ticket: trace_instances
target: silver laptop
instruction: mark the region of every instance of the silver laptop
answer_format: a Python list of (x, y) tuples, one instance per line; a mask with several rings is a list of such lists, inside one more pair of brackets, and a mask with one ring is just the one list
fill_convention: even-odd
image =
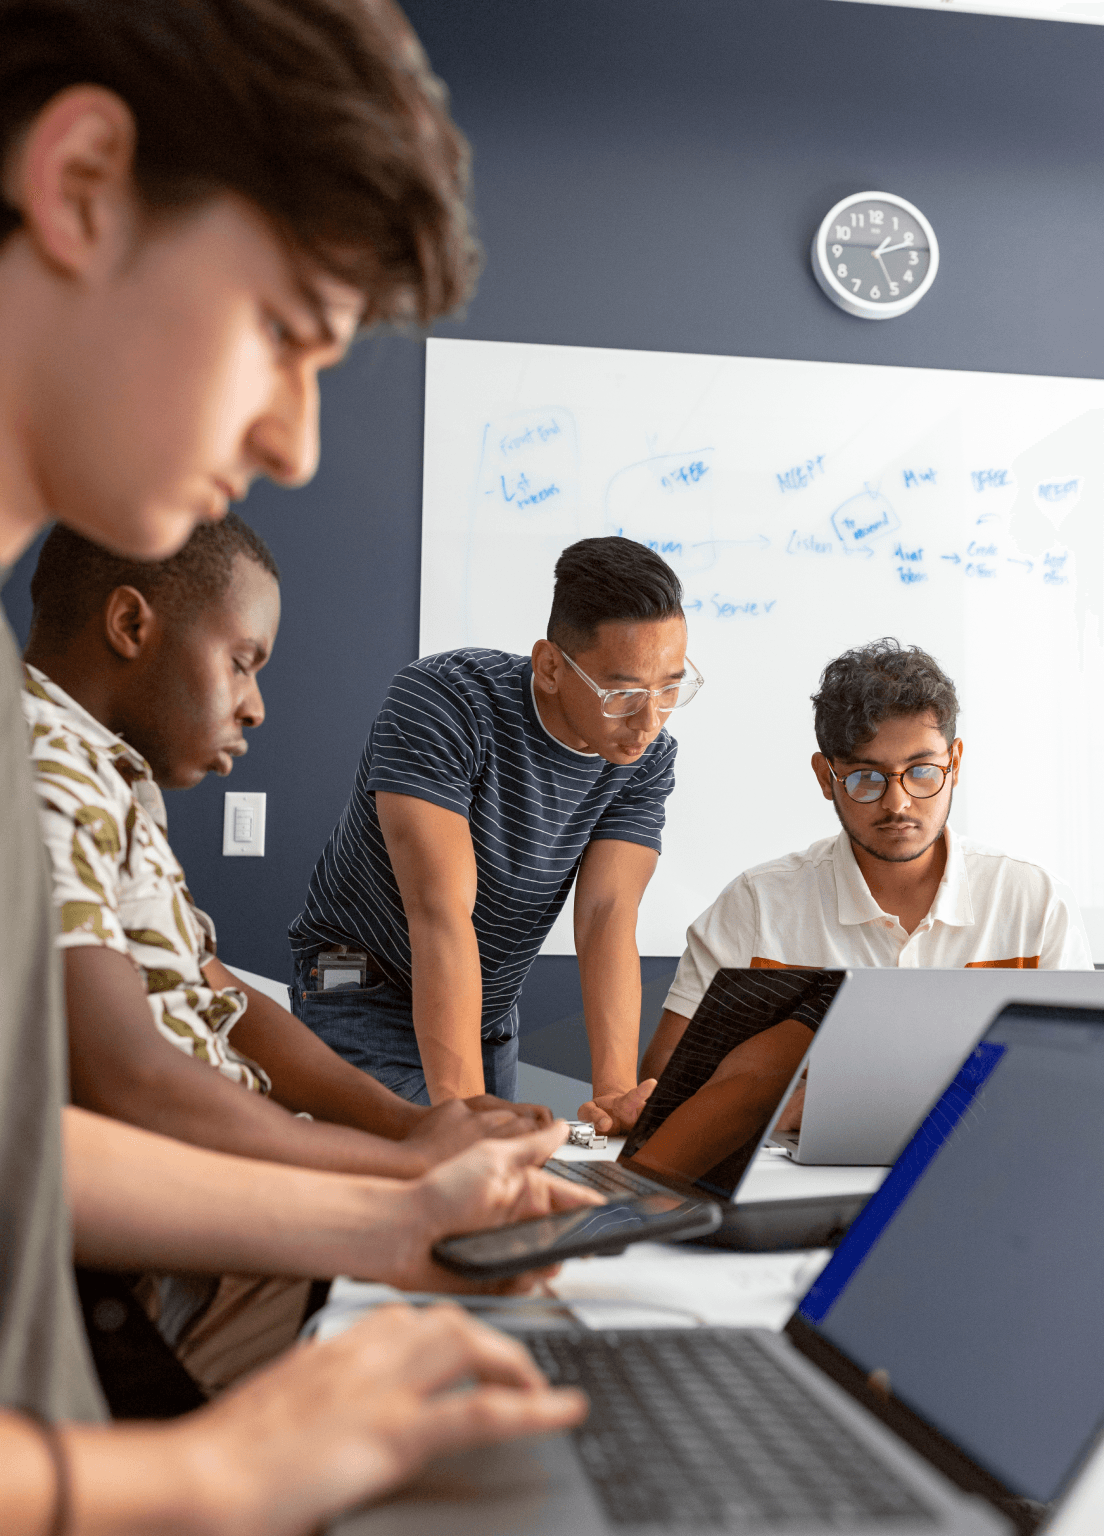
[(904, 970), (893, 968), (849, 971), (817, 1033), (808, 1058), (805, 1098), (800, 1132), (772, 1133), (770, 1141), (789, 1150), (796, 1163), (890, 1165), (996, 1013), (1008, 1002), (1104, 1007), (1104, 972), (996, 969)]
[(581, 1384), (591, 1396), (590, 1418), (572, 1433), (438, 1464), (391, 1502), (339, 1524), (341, 1536), (698, 1536), (708, 1532), (762, 1536), (960, 1536), (1030, 1531), (1071, 1484), (1104, 1428), (1104, 1240), (1104, 1011), (1010, 1006), (996, 1017), (779, 1335), (760, 1329), (545, 1331), (524, 1336), (552, 1380)]

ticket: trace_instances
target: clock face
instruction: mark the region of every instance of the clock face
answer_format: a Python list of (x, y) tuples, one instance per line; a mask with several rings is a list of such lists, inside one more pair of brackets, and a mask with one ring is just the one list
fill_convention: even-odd
[(840, 202), (827, 214), (815, 238), (812, 255), (814, 272), (826, 295), (854, 316), (876, 319), (896, 317), (914, 306), (930, 287), (938, 267), (938, 246), (933, 229), (921, 212), (911, 204), (891, 194), (872, 192), (855, 195)]

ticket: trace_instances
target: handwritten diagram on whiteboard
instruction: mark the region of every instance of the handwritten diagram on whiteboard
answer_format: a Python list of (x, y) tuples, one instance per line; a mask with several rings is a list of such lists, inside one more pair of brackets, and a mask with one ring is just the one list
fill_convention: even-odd
[[(701, 695), (670, 721), (680, 747), (663, 857), (641, 910), (641, 952), (677, 955), (688, 923), (743, 869), (831, 834), (838, 826), (808, 767), (815, 746), (809, 697), (828, 658), (886, 633), (931, 650), (958, 685), (965, 756), (951, 821), (960, 832), (1047, 866), (1074, 887), (1090, 926), (1104, 938), (1104, 826), (1098, 786), (1104, 755), (1104, 381), (497, 343), (430, 340), (427, 366), (421, 631), (422, 655), (467, 644), (527, 653), (545, 628), (557, 554), (573, 540), (606, 533), (636, 538), (662, 553), (684, 581), (692, 658), (707, 680)], [(568, 913), (549, 937), (550, 952), (572, 951)]]

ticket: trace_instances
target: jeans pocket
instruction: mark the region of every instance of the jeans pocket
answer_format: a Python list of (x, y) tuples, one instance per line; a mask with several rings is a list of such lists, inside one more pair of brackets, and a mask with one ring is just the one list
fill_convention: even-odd
[(365, 1065), (360, 1059), (372, 1016), (374, 1000), (386, 988), (387, 982), (382, 982), (370, 988), (336, 988), (325, 991), (300, 991), (298, 1014), (303, 1023), (335, 1051), (358, 1065)]
[(421, 1075), (421, 1063), (413, 1024), (411, 996), (385, 980), (366, 988), (335, 988), (324, 992), (300, 991), (298, 1015), (306, 1026), (343, 1058), (403, 1096), (422, 1101), (409, 1085), (405, 1094), (402, 1087)]
[(321, 1006), (330, 1006), (330, 1000), (346, 1000), (355, 1001), (371, 999), (380, 995), (388, 986), (387, 979), (382, 977), (370, 985), (363, 987), (347, 985), (321, 990), (303, 990), (302, 995), (304, 1000), (311, 998), (317, 1000)]

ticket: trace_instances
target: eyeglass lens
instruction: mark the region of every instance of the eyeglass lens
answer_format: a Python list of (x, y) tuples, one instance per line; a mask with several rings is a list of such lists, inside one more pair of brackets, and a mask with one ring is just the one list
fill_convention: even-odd
[[(930, 764), (915, 764), (902, 774), (902, 783), (906, 793), (916, 798), (930, 798), (938, 793), (943, 785), (946, 775), (942, 767)], [(860, 803), (868, 803), (880, 799), (885, 793), (888, 782), (886, 776), (876, 770), (856, 770), (845, 777), (844, 786), (849, 797)]]
[[(603, 713), (609, 718), (618, 718), (635, 714), (646, 705), (649, 690), (633, 689), (614, 692), (607, 695), (603, 704)], [(656, 692), (655, 696), (657, 709), (665, 713), (684, 706), (695, 696), (700, 685), (695, 680), (672, 685)]]

